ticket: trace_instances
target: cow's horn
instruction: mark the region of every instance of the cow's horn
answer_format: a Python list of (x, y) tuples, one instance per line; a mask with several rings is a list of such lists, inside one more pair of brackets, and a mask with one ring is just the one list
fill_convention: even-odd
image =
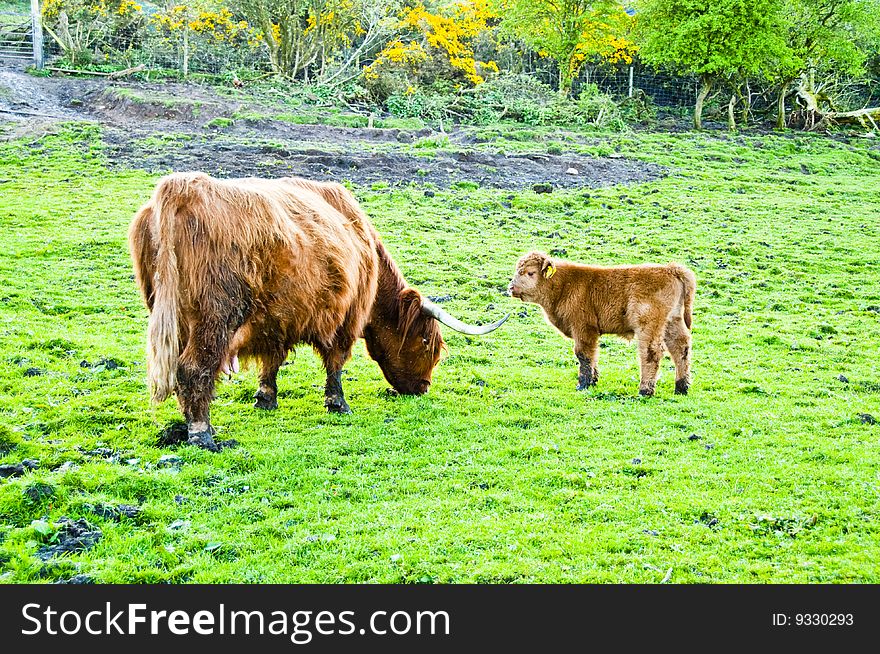
[(426, 315), (433, 317), (441, 323), (459, 332), (471, 335), (483, 335), (493, 331), (499, 327), (510, 317), (510, 312), (495, 323), (481, 326), (469, 325), (459, 320), (434, 303), (424, 298), (422, 300), (422, 312)]

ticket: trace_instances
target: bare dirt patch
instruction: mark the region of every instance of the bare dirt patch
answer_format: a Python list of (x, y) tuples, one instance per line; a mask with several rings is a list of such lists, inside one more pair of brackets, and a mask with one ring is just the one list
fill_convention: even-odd
[[(103, 124), (108, 157), (115, 166), (144, 169), (157, 173), (198, 170), (220, 177), (262, 176), (267, 177), (298, 176), (320, 180), (346, 181), (361, 185), (384, 183), (391, 185), (416, 184), (447, 188), (462, 184), (504, 189), (596, 187), (647, 181), (664, 175), (662, 167), (631, 159), (563, 154), (522, 153), (506, 154), (467, 149), (465, 134), (452, 130), (444, 135), (429, 129), (366, 128), (294, 123), (274, 118), (279, 107), (246, 106), (251, 118), (232, 121), (243, 104), (220, 96), (208, 87), (177, 83), (150, 84), (114, 82), (102, 79), (36, 78), (19, 71), (0, 68), (0, 114), (21, 118), (18, 128), (7, 131), (15, 137), (31, 129), (38, 135), (35, 121), (90, 120)], [(440, 148), (426, 148), (425, 154), (409, 144), (433, 137), (448, 144)], [(212, 129), (220, 117), (228, 129)], [(401, 144), (400, 152), (388, 149), (391, 144)]]

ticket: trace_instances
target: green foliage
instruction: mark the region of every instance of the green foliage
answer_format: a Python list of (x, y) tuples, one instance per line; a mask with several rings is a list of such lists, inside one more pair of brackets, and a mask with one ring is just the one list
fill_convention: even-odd
[(776, 78), (795, 78), (810, 66), (853, 76), (857, 76), (864, 72), (866, 63), (871, 53), (876, 53), (880, 44), (880, 3), (876, 0), (784, 0), (782, 11), (783, 26), (786, 34), (786, 42), (791, 54), (776, 70)]
[(0, 423), (0, 456), (7, 454), (16, 448), (21, 441), (20, 437), (11, 430), (7, 425)]
[(363, 11), (367, 8), (367, 4), (358, 0), (231, 0), (232, 7), (246, 19), (268, 54), (272, 70), (279, 75), (291, 79), (299, 76), (309, 69), (318, 68), (321, 72), (342, 49), (352, 43), (352, 37), (363, 29), (361, 23)]
[(67, 64), (76, 67), (87, 65), (91, 62), (96, 48), (105, 46), (112, 41), (123, 38), (130, 44), (132, 36), (145, 24), (141, 6), (132, 0), (44, 0), (41, 4), (43, 28), (61, 49)]
[(673, 69), (686, 74), (714, 77), (735, 72), (741, 75), (761, 75), (773, 60), (785, 54), (785, 43), (782, 35), (780, 19), (781, 0), (642, 0), (639, 4), (637, 31), (640, 57), (648, 63)]
[(502, 29), (506, 34), (522, 40), (544, 56), (552, 57), (557, 64), (560, 93), (567, 94), (583, 65), (591, 59), (615, 63), (632, 61), (633, 44), (625, 38), (630, 27), (630, 19), (619, 2), (612, 0), (496, 0), (498, 13), (502, 16)]
[(720, 79), (766, 78), (780, 62), (791, 58), (783, 35), (781, 14), (782, 0), (642, 0), (639, 4), (639, 15), (636, 28), (640, 57), (649, 64), (701, 77), (702, 87), (697, 97), (694, 115), (695, 127), (700, 128), (703, 103), (712, 87)]

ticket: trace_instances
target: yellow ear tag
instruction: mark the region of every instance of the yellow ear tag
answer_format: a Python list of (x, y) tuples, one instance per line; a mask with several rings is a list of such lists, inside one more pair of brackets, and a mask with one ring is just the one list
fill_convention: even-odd
[(550, 263), (544, 272), (544, 276), (546, 279), (550, 279), (555, 273), (556, 271), (555, 267), (551, 264)]

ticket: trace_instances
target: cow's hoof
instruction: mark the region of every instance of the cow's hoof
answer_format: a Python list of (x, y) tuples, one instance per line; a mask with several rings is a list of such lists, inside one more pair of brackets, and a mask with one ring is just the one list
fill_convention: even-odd
[(261, 391), (257, 391), (254, 396), (256, 400), (253, 406), (258, 409), (269, 410), (274, 410), (278, 408), (277, 398), (264, 393)]
[(650, 397), (654, 395), (654, 389), (639, 389), (639, 396), (646, 397)]
[(326, 398), (325, 399), (325, 406), (328, 412), (332, 413), (347, 414), (353, 413), (343, 397), (336, 396), (331, 396)]
[(583, 391), (588, 389), (592, 386), (595, 385), (591, 382), (589, 383), (579, 382), (575, 389), (578, 391)]
[(220, 446), (215, 442), (210, 432), (206, 431), (201, 432), (190, 432), (187, 443), (212, 452), (217, 452), (220, 450)]
[(687, 395), (689, 388), (689, 382), (683, 379), (675, 381), (675, 394), (680, 395)]

